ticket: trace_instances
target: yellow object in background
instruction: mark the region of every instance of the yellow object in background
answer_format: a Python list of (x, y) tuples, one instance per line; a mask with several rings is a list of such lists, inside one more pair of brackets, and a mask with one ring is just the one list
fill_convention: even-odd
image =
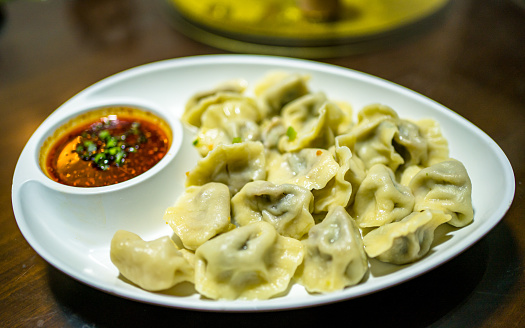
[[(225, 49), (239, 47), (238, 43), (279, 47), (332, 47), (336, 45), (349, 44), (373, 38), (414, 24), (434, 14), (444, 8), (450, 0), (202, 0), (198, 1), (176, 0), (166, 0), (177, 16), (180, 24), (182, 20), (183, 31), (200, 41)], [(273, 48), (266, 48), (268, 53)]]

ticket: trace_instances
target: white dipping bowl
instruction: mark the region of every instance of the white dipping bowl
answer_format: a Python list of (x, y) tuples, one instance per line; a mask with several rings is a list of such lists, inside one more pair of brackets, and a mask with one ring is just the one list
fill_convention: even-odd
[[(90, 248), (107, 244), (117, 230), (122, 229), (138, 232), (144, 235), (155, 234), (167, 227), (162, 218), (166, 208), (173, 204), (179, 193), (183, 190), (184, 178), (179, 176), (183, 170), (178, 166), (182, 161), (177, 160), (183, 143), (184, 135), (180, 121), (155, 103), (137, 99), (102, 99), (95, 102), (84, 103), (63, 108), (54, 115), (50, 116), (38, 129), (28, 144), (28, 151), (31, 155), (30, 160), (18, 163), (25, 173), (19, 192), (24, 195), (23, 211), (27, 212), (34, 222), (28, 222), (28, 227), (38, 235), (39, 229), (54, 229), (50, 233), (63, 240), (68, 238), (73, 245)], [(145, 172), (124, 182), (102, 187), (76, 187), (62, 184), (54, 181), (45, 174), (39, 162), (42, 145), (56, 130), (82, 114), (107, 107), (131, 107), (154, 115), (166, 122), (171, 130), (172, 140), (167, 154), (155, 165)]]

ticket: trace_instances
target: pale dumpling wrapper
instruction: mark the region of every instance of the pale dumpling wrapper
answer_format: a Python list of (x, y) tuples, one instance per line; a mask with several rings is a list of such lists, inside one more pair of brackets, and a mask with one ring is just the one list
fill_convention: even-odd
[(221, 92), (230, 92), (234, 93), (241, 94), (246, 90), (247, 84), (246, 80), (238, 79), (232, 79), (221, 82), (214, 87), (207, 90), (200, 91), (193, 94), (187, 101), (185, 106), (185, 110), (189, 110), (193, 106), (200, 102), (202, 100), (209, 97)]
[[(367, 174), (367, 170), (364, 163), (357, 155), (353, 154), (352, 150), (348, 146), (348, 144), (352, 144), (352, 142), (348, 140), (355, 138), (349, 134), (344, 134), (336, 137), (334, 150), (336, 153), (336, 158), (339, 157), (338, 161), (342, 168), (348, 166), (345, 170), (344, 180), (349, 182), (352, 186), (352, 192), (349, 200), (348, 205), (352, 205), (354, 201), (356, 194), (362, 182), (365, 178)], [(350, 149), (350, 154), (345, 150), (342, 151), (338, 149), (346, 149), (344, 148)]]
[(357, 125), (349, 131), (354, 140), (350, 146), (365, 163), (366, 167), (369, 168), (376, 164), (383, 164), (389, 166), (394, 172), (401, 166), (424, 165), (437, 159), (443, 151), (448, 152), (448, 147), (442, 148), (439, 126), (432, 124), (433, 120), (421, 120), (421, 126), (417, 122), (401, 119), (394, 110), (387, 106), (377, 104), (364, 107), (359, 113)]
[(309, 190), (299, 186), (291, 184), (276, 185), (267, 181), (255, 181), (246, 184), (231, 200), (232, 206), (233, 220), (237, 225), (242, 226), (252, 223), (262, 221), (268, 222), (274, 226), (279, 234), (288, 237), (299, 239), (308, 232), (315, 223), (311, 213), (313, 209), (313, 195)]
[(194, 250), (208, 240), (221, 233), (229, 230), (233, 227), (230, 222), (230, 192), (228, 186), (221, 183), (210, 182), (202, 186), (191, 186), (185, 189), (184, 193), (178, 198), (174, 206), (167, 209), (163, 218), (170, 226), (186, 248)]
[(411, 180), (409, 185), (415, 197), (415, 210), (422, 210), (426, 209), (439, 210), (451, 215), (451, 219), (448, 223), (453, 226), (458, 227), (462, 227), (467, 225), (473, 221), (474, 213), (472, 203), (472, 184), (468, 174), (463, 164), (459, 160), (451, 159), (420, 170)]
[(220, 144), (231, 144), (236, 141), (257, 141), (261, 139), (259, 123), (261, 116), (254, 99), (247, 97), (238, 97), (237, 99), (225, 101), (224, 103), (210, 105), (202, 115), (202, 123), (198, 131), (197, 136), (194, 142), (195, 147), (202, 156), (206, 156), (206, 154)]
[(261, 140), (265, 148), (269, 150), (276, 150), (278, 146), (280, 138), (285, 135), (287, 131), (287, 129), (281, 117), (279, 116), (273, 116), (272, 118), (266, 119), (261, 123), (260, 130), (261, 136)]
[(169, 289), (179, 283), (186, 281), (194, 282), (194, 272), (192, 254), (183, 250), (179, 250), (175, 243), (167, 236), (151, 241), (144, 241), (140, 236), (128, 231), (120, 230), (115, 233), (112, 239), (110, 249), (110, 257), (112, 262), (124, 277), (145, 290), (156, 291)]
[(182, 116), (181, 120), (186, 123), (196, 127), (201, 127), (201, 120), (202, 116), (210, 105), (219, 104), (232, 100), (241, 100), (245, 98), (243, 94), (246, 88), (246, 84), (245, 81), (239, 80), (231, 80), (220, 84), (212, 89), (196, 93), (187, 102), (185, 106), (185, 110)]
[(393, 143), (395, 135), (399, 132), (397, 124), (399, 120), (398, 114), (390, 107), (378, 104), (375, 104), (366, 106), (357, 113), (358, 120), (356, 125), (352, 127), (346, 135), (342, 135), (338, 137), (340, 146), (346, 146), (350, 148), (354, 154), (360, 158), (368, 169), (377, 164), (388, 165), (394, 172), (404, 161), (403, 157), (396, 151)]
[(413, 177), (420, 171), (425, 167), (418, 165), (411, 165), (406, 167), (402, 170), (398, 170), (396, 173), (396, 178), (399, 183), (403, 185), (408, 186)]
[(306, 148), (297, 152), (281, 154), (274, 152), (268, 153), (267, 180), (276, 184), (282, 184), (286, 183), (295, 184), (310, 190), (315, 189), (323, 189), (329, 181), (338, 173), (339, 165), (330, 151), (322, 149), (314, 149)]
[(233, 196), (236, 193), (248, 182), (258, 180), (264, 180), (266, 177), (266, 159), (262, 143), (258, 141), (248, 141), (229, 145), (223, 144), (210, 151), (207, 156), (198, 161), (197, 166), (187, 173), (186, 187), (194, 185), (202, 185), (211, 182), (219, 182), (228, 185)]
[(395, 110), (388, 106), (377, 103), (375, 103), (363, 107), (357, 114), (357, 126), (362, 127), (368, 127), (373, 128), (376, 124), (378, 122), (385, 120), (393, 119), (395, 120), (399, 119), (399, 115)]
[(409, 187), (402, 185), (397, 182), (391, 169), (386, 166), (378, 163), (371, 168), (362, 182), (356, 194), (353, 206), (353, 212), (357, 223), (360, 228), (377, 227), (392, 222), (398, 221), (405, 217), (413, 211), (415, 200)]
[(428, 143), (424, 135), (422, 134), (418, 125), (407, 120), (399, 119), (397, 125), (398, 130), (394, 137), (394, 147), (404, 160), (403, 166), (407, 166), (420, 165), (428, 162), (428, 158), (429, 152), (428, 147)]
[(360, 136), (356, 137), (355, 151), (356, 155), (362, 159), (368, 169), (377, 164), (382, 164), (388, 166), (394, 171), (402, 164), (404, 163), (404, 159), (396, 150), (393, 144), (394, 138), (398, 130), (397, 125), (392, 121), (386, 120), (379, 123), (374, 131), (370, 135)]
[(290, 152), (297, 151), (304, 148), (322, 148), (327, 149), (334, 144), (334, 139), (339, 126), (343, 120), (344, 113), (335, 103), (328, 101), (324, 93), (319, 92), (312, 94), (308, 94), (301, 97), (290, 103), (283, 108), (282, 113), (283, 123), (294, 133), (291, 135), (282, 136), (278, 145), (281, 152)]
[(339, 168), (335, 176), (321, 189), (312, 191), (315, 200), (314, 205), (314, 213), (328, 212), (331, 209), (337, 206), (341, 206), (345, 207), (348, 205), (352, 195), (353, 187), (351, 182), (345, 179), (350, 170), (354, 169), (355, 162), (350, 150), (348, 147), (333, 147), (332, 149), (334, 157), (339, 165)]
[(440, 126), (438, 122), (432, 119), (422, 119), (415, 122), (415, 123), (419, 128), (420, 132), (427, 142), (427, 153), (428, 151), (427, 159), (421, 164), (426, 167), (430, 166), (449, 159), (449, 150), (448, 143), (447, 139), (443, 135)]
[(279, 235), (273, 226), (269, 223), (262, 221), (240, 227), (220, 235), (202, 245), (196, 250), (195, 275), (195, 288), (201, 294), (212, 299), (220, 299), (233, 300), (237, 299), (250, 300), (261, 300), (270, 298), (284, 292), (288, 287), (297, 268), (303, 260), (304, 252), (301, 242), (295, 239)]
[(400, 221), (387, 224), (369, 232), (363, 239), (365, 250), (369, 257), (378, 259), (381, 261), (400, 265), (410, 263), (420, 259), (428, 253), (433, 242), (435, 229), (440, 225), (450, 220), (450, 216), (441, 211), (434, 211), (427, 210), (420, 212), (414, 212), (404, 218)]
[(342, 135), (348, 133), (355, 124), (354, 120), (353, 119), (353, 110), (354, 112), (353, 106), (349, 103), (345, 101), (334, 101), (344, 114), (339, 124), (338, 129), (336, 135)]
[(264, 117), (270, 117), (275, 115), (279, 115), (283, 107), (294, 100), (310, 92), (307, 83), (310, 77), (294, 73), (289, 73), (282, 71), (274, 71), (269, 73), (265, 76), (256, 84), (254, 92), (259, 102), (260, 107)]
[(259, 127), (256, 123), (246, 120), (248, 121), (229, 121), (224, 127), (208, 129), (203, 128), (199, 129), (197, 137), (194, 141), (196, 150), (197, 149), (201, 156), (205, 157), (211, 151), (220, 145), (228, 145), (244, 141), (258, 141), (260, 138), (260, 132)]
[(363, 278), (368, 270), (368, 262), (360, 232), (353, 219), (342, 206), (337, 206), (328, 212), (324, 219), (310, 230), (308, 238), (301, 241), (305, 247), (305, 258), (298, 272), (298, 282), (310, 292), (318, 292), (323, 293), (336, 291), (359, 283)]
[[(372, 104), (363, 107), (357, 114), (357, 121), (355, 125), (351, 128), (350, 132), (354, 137), (354, 139), (362, 139), (372, 135), (377, 128), (381, 122), (387, 121), (391, 122), (395, 124), (399, 119), (398, 113), (390, 107), (384, 105), (378, 104)], [(350, 148), (354, 151), (356, 149)]]

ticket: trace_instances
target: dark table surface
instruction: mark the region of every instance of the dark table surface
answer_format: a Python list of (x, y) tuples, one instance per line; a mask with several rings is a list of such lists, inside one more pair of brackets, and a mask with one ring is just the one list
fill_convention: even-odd
[[(23, 1), (9, 1), (3, 8), (4, 17), (0, 34), (0, 143), (2, 151), (0, 188), (0, 327), (146, 327), (166, 325), (181, 327), (201, 327), (217, 325), (263, 327), (310, 327), (340, 323), (357, 327), (525, 327), (525, 226), (524, 222), (525, 130), (525, 10), (506, 0), (455, 0), (436, 25), (416, 37), (365, 53), (315, 59), (372, 74), (410, 88), (435, 100), (459, 113), (490, 135), (506, 153), (514, 169), (516, 180), (516, 192), (513, 204), (504, 218), (489, 234), (456, 258), (434, 270), (408, 282), (371, 295), (334, 304), (305, 309), (268, 313), (205, 313), (147, 305), (109, 295), (78, 282), (49, 265), (27, 243), (17, 227), (11, 204), (11, 182), (17, 159), (26, 142), (42, 121), (60, 105), (80, 91), (103, 78), (129, 68), (158, 60), (204, 54), (222, 54), (227, 52), (192, 40), (170, 25), (155, 0), (69, 0)], [(118, 31), (104, 21), (104, 17), (126, 28)]]

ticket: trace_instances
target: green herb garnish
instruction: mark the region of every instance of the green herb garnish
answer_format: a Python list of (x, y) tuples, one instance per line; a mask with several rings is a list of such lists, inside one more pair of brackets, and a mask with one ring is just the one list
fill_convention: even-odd
[(237, 143), (241, 143), (242, 141), (241, 137), (237, 137), (233, 138), (232, 142), (233, 144)]
[[(140, 122), (132, 122), (130, 129), (123, 134), (114, 136), (110, 133), (111, 123), (98, 123), (91, 127), (91, 131), (85, 131), (81, 134), (79, 142), (74, 150), (83, 161), (91, 161), (94, 167), (101, 170), (107, 170), (113, 165), (118, 167), (123, 165), (128, 154), (136, 152), (142, 143), (146, 143), (147, 139), (141, 129)], [(129, 135), (135, 135), (137, 140), (135, 144), (129, 144), (125, 142)]]
[(296, 132), (292, 126), (289, 126), (287, 130), (286, 134), (291, 142), (292, 141), (296, 138), (297, 133)]

